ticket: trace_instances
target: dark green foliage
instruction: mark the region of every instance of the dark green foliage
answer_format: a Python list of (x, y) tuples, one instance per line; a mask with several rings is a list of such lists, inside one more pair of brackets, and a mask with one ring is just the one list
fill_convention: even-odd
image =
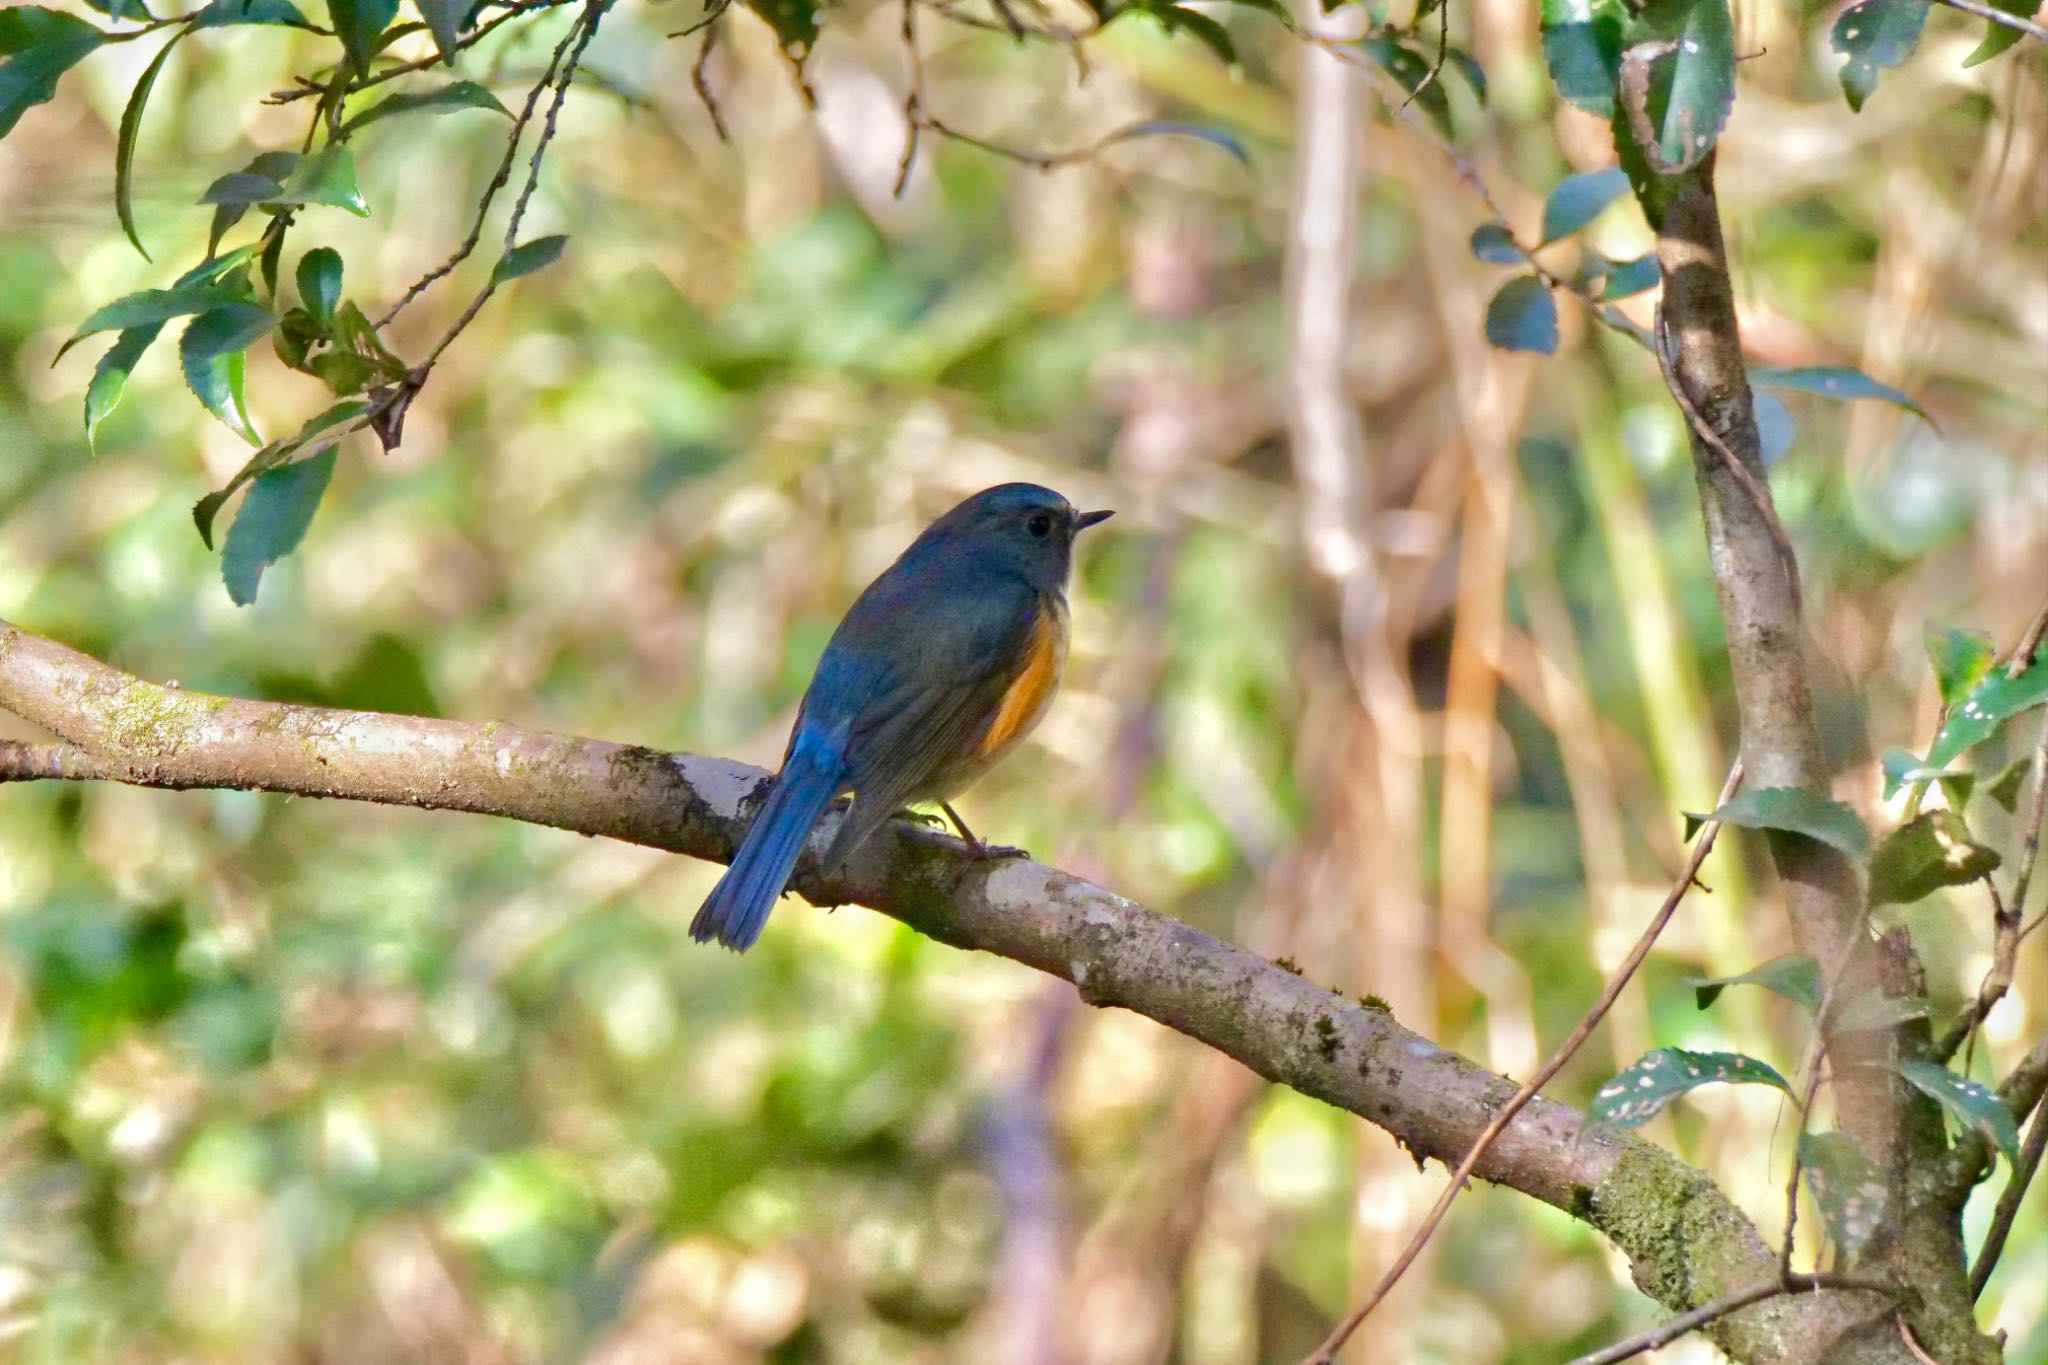
[(1484, 323), (1485, 334), (1489, 342), (1502, 349), (1534, 351), (1546, 354), (1554, 352), (1558, 342), (1556, 306), (1548, 288), (1535, 275), (1523, 275), (1508, 280), (1495, 294), (1488, 305)]
[(1918, 44), (1930, 6), (1922, 0), (1862, 0), (1842, 13), (1830, 31), (1833, 49), (1849, 58), (1840, 71), (1841, 84), (1851, 108), (1859, 110), (1874, 90), (1881, 71), (1901, 64)]
[(1909, 1060), (1899, 1064), (1897, 1070), (1913, 1085), (1938, 1103), (1949, 1116), (1965, 1129), (1978, 1131), (2015, 1165), (2019, 1159), (2019, 1140), (2016, 1124), (2007, 1105), (1989, 1088), (1934, 1062), (1922, 1060)]
[(1689, 978), (1688, 983), (1694, 990), (1697, 1007), (1707, 1009), (1727, 986), (1742, 984), (1761, 985), (1811, 1010), (1817, 1010), (1820, 1004), (1821, 990), (1818, 967), (1812, 958), (1801, 954), (1787, 954), (1739, 975), (1713, 978)]
[(105, 35), (95, 26), (72, 15), (35, 6), (0, 9), (0, 138), (9, 134), (27, 108), (48, 101), (54, 94), (58, 77), (102, 44)]
[(1921, 814), (1887, 835), (1873, 850), (1870, 861), (1870, 902), (1875, 905), (1915, 902), (1943, 888), (1962, 885), (1985, 876), (2001, 864), (1999, 853), (1972, 840), (1962, 818), (1950, 810), (1942, 809)]
[(231, 599), (238, 605), (253, 604), (263, 571), (299, 545), (332, 475), (335, 456), (331, 444), (314, 456), (268, 470), (256, 478), (228, 533), (222, 554), (222, 575)]
[(1657, 1048), (1643, 1056), (1600, 1088), (1586, 1110), (1591, 1121), (1617, 1128), (1633, 1128), (1647, 1122), (1680, 1096), (1703, 1085), (1716, 1083), (1767, 1084), (1791, 1094), (1790, 1086), (1776, 1069), (1754, 1058), (1734, 1053), (1689, 1051), (1675, 1048)]

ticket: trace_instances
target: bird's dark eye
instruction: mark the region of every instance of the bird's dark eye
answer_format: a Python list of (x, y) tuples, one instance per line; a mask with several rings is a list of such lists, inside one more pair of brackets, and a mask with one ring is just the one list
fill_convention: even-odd
[(1050, 513), (1041, 511), (1032, 514), (1026, 522), (1026, 529), (1035, 537), (1044, 539), (1051, 531), (1053, 519)]

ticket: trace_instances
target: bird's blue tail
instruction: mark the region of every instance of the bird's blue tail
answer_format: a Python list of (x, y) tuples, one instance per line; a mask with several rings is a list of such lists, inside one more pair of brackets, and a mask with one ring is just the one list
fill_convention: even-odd
[(828, 743), (804, 734), (793, 747), (769, 796), (725, 874), (698, 911), (690, 927), (691, 938), (700, 942), (714, 939), (735, 951), (744, 951), (756, 941), (818, 819), (838, 793), (843, 765)]

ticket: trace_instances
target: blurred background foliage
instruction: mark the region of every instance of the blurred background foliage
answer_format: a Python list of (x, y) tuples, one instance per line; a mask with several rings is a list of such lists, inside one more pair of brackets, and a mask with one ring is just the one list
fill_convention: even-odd
[[(1409, 1026), (1522, 1075), (1585, 1007), (1678, 868), (1680, 811), (1709, 809), (1732, 751), (1732, 700), (1680, 422), (1644, 353), (1565, 303), (1556, 358), (1488, 352), (1478, 323), (1499, 272), (1465, 249), (1487, 212), (1427, 126), (1370, 74), (1347, 386), (1365, 425), (1392, 653), (1357, 667), (1337, 598), (1301, 552), (1305, 495), (1289, 458), (1286, 272), (1301, 39), (1254, 9), (1212, 6), (1242, 65), (1149, 21), (1116, 25), (1073, 54), (929, 16), (921, 28), (926, 106), (953, 127), (1016, 147), (1062, 152), (1146, 118), (1192, 120), (1238, 144), (1149, 136), (1045, 173), (929, 133), (899, 198), (904, 70), (898, 5), (833, 6), (799, 94), (766, 23), (736, 8), (707, 67), (730, 142), (692, 90), (688, 6), (631, 3), (607, 20), (565, 114), (527, 230), (572, 235), (561, 263), (504, 289), (442, 361), (392, 454), (352, 437), (310, 535), (247, 609), (231, 605), (188, 513), (249, 451), (188, 399), (171, 355), (146, 358), (89, 457), (77, 416), (97, 345), (50, 362), (80, 318), (202, 255), (210, 180), (300, 136), (300, 113), (258, 104), (322, 39), (284, 29), (227, 28), (181, 45), (160, 76), (136, 155), (137, 255), (110, 207), (115, 127), (148, 45), (108, 47), (0, 143), (0, 615), (144, 674), (222, 692), (517, 723), (774, 763), (811, 664), (850, 597), (935, 513), (978, 486), (1024, 477), (1120, 512), (1079, 564), (1070, 682), (1037, 740), (966, 801), (977, 826), (1352, 993), (1380, 992)], [(787, 907), (745, 960), (690, 945), (680, 931), (715, 868), (491, 820), (254, 796), (28, 784), (0, 793), (0, 1357), (38, 1362), (1292, 1361), (1405, 1238), (1440, 1185), (1374, 1130), (1007, 962), (961, 955), (866, 912)], [(1790, 397), (1797, 434), (1772, 477), (1802, 557), (1839, 795), (1878, 817), (1880, 749), (1925, 743), (1939, 708), (1920, 642), (1930, 618), (2015, 637), (2048, 580), (2048, 70), (2034, 45), (1965, 71), (1982, 26), (1937, 9), (1921, 51), (1852, 116), (1817, 6), (1741, 3), (1739, 95), (1719, 160), (1747, 342), (1758, 364), (1855, 363), (1924, 403), (1940, 430), (1888, 406)], [(1554, 1362), (1658, 1316), (1597, 1237), (1531, 1200), (1479, 1188), (1353, 1353), (1359, 1361)], [(1647, 1045), (1735, 1046), (1792, 1069), (1805, 1027), (1786, 1001), (1737, 988), (1702, 1012), (1684, 978), (1744, 970), (1790, 946), (1750, 839), (1728, 838), (1640, 984), (1553, 1092), (1575, 1102)], [(389, 302), (456, 242), (503, 143), (502, 119), (468, 111), (384, 123), (356, 140), (368, 219), (309, 209), (295, 243), (340, 249), (352, 297)], [(1544, 74), (1533, 7), (1481, 0), (1450, 19), (1491, 88), (1445, 83), (1454, 142), (1526, 242), (1552, 184), (1613, 160), (1605, 123), (1558, 102)], [(1683, 1101), (1649, 1131), (1714, 1172), (1774, 1238), (1793, 1124), (1775, 1092), (1730, 1086)], [(2048, 1361), (2048, 1218), (2033, 1200), (1985, 1300), (2014, 1361)], [(1988, 910), (1962, 893), (1905, 911), (1946, 1010), (1973, 992), (1988, 960)], [(2042, 1031), (2048, 959), (2032, 941), (1974, 1059), (1992, 1075)], [(463, 63), (512, 104), (568, 22), (566, 13), (514, 25)], [(289, 431), (329, 400), (257, 347), (249, 403), (262, 432)], [(1650, 241), (1625, 199), (1593, 223), (1585, 243), (1625, 261)], [(432, 295), (393, 329), (402, 355), (428, 346), (460, 305)], [(1391, 762), (1420, 798), (1407, 816), (1383, 800)], [(1363, 747), (1363, 710), (1407, 722)]]

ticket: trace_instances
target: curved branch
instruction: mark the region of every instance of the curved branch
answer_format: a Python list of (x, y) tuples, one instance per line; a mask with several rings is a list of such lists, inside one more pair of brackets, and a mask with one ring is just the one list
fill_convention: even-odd
[[(0, 745), (0, 779), (99, 778), (161, 788), (236, 788), (491, 814), (723, 861), (730, 857), (765, 773), (737, 762), (486, 724), (236, 699), (156, 685), (0, 621), (0, 706), (58, 735), (63, 745)], [(1232, 1057), (1260, 1075), (1369, 1119), (1420, 1156), (1455, 1161), (1515, 1092), (1515, 1084), (1401, 1026), (1383, 1006), (1345, 999), (1273, 963), (1104, 889), (1031, 861), (975, 862), (952, 836), (900, 822), (894, 839), (873, 839), (830, 878), (801, 871), (793, 888), (817, 905), (866, 904), (950, 945), (995, 953), (1072, 982), (1087, 1002), (1137, 1011)], [(1575, 1108), (1537, 1098), (1496, 1139), (1474, 1173), (1563, 1209), (1602, 1232), (1631, 1257), (1639, 1286), (1675, 1312), (1697, 1308), (1734, 1287), (1776, 1277), (1776, 1260), (1747, 1219), (1704, 1174), (1636, 1137), (1588, 1129)], [(1763, 1302), (1716, 1325), (1723, 1346), (1744, 1361), (1809, 1361), (1863, 1304), (1852, 1296)], [(831, 837), (829, 816), (813, 842)]]

